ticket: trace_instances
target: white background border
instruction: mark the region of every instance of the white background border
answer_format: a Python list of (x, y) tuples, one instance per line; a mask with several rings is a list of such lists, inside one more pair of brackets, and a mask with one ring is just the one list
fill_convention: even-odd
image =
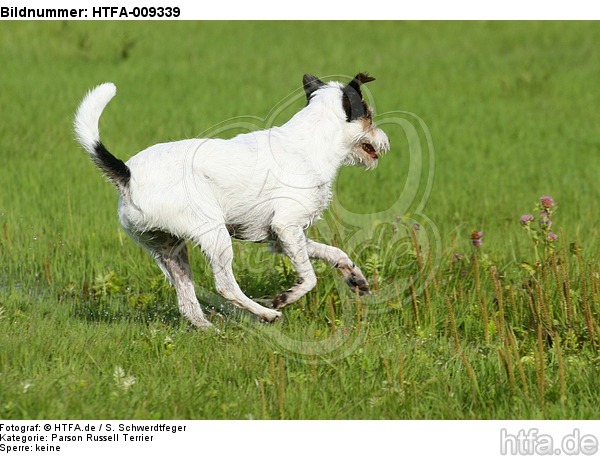
[(109, 7), (176, 6), (181, 9), (181, 16), (177, 19), (192, 20), (240, 20), (245, 19), (256, 20), (260, 19), (315, 20), (365, 20), (369, 19), (404, 20), (531, 20), (590, 20), (600, 18), (600, 6), (597, 2), (578, 0), (562, 1), (552, 0), (546, 1), (508, 0), (500, 2), (492, 2), (469, 0), (420, 0), (416, 1), (380, 0), (356, 0), (342, 1), (322, 0), (312, 1), (260, 0), (197, 0), (193, 1), (187, 0), (116, 0), (109, 2), (105, 0), (59, 1), (26, 1), (2, 2), (2, 6), (37, 8), (78, 8)]

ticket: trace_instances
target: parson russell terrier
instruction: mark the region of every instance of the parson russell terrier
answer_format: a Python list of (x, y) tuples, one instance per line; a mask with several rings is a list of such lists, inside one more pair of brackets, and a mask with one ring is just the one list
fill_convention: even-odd
[[(372, 122), (372, 110), (363, 99), (360, 86), (375, 79), (359, 72), (349, 83), (324, 82), (312, 75), (305, 74), (302, 81), (308, 104), (282, 126), (238, 135), (231, 139), (191, 139), (154, 145), (140, 152), (125, 163), (113, 156), (100, 141), (98, 123), (103, 110), (117, 92), (113, 83), (102, 83), (87, 94), (78, 108), (74, 123), (76, 137), (93, 161), (116, 187), (119, 193), (118, 214), (121, 225), (130, 237), (149, 252), (175, 288), (180, 312), (194, 325), (204, 329), (212, 326), (205, 316), (196, 297), (186, 246), (187, 239), (199, 246), (206, 256), (213, 270), (216, 289), (225, 299), (268, 322), (279, 319), (282, 308), (298, 300), (315, 286), (317, 281), (310, 258), (325, 260), (340, 270), (349, 286), (361, 295), (370, 293), (368, 283), (361, 271), (342, 250), (310, 240), (305, 235), (306, 229), (321, 215), (332, 197), (331, 186), (340, 166), (358, 164), (368, 168), (376, 167), (379, 155), (390, 149), (387, 135)], [(232, 270), (233, 254), (231, 236), (248, 241), (271, 241), (288, 256), (298, 275), (297, 284), (273, 298), (273, 309), (267, 308), (248, 298), (239, 287)]]

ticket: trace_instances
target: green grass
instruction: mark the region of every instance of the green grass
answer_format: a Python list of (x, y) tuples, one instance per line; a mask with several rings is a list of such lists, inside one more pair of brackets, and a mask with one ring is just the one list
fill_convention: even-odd
[[(4, 63), (1, 96), (0, 159), (0, 419), (172, 419), (258, 419), (599, 418), (600, 273), (599, 258), (600, 93), (598, 89), (600, 28), (594, 22), (451, 22), (367, 23), (289, 22), (33, 23), (3, 23), (0, 33), (0, 61)], [(197, 249), (191, 253), (198, 294), (211, 312), (220, 334), (194, 331), (179, 317), (175, 297), (152, 260), (120, 231), (116, 215), (116, 195), (72, 139), (71, 116), (84, 93), (98, 82), (114, 81), (120, 91), (101, 118), (102, 139), (123, 160), (153, 143), (195, 136), (222, 121), (242, 115), (258, 116), (280, 124), (304, 103), (299, 98), (273, 119), (270, 110), (300, 86), (302, 73), (352, 75), (364, 69), (378, 78), (369, 88), (379, 113), (402, 111), (384, 118), (393, 149), (373, 172), (344, 168), (337, 182), (335, 203), (310, 234), (344, 248), (365, 271), (379, 293), (374, 299), (355, 300), (334, 270), (315, 262), (320, 284), (271, 327), (238, 313), (215, 297), (210, 271)], [(235, 243), (235, 272), (243, 289), (252, 297), (272, 296), (295, 280), (288, 262), (261, 246)], [(540, 244), (537, 266), (533, 243), (519, 225), (519, 215), (529, 212), (541, 195), (552, 195), (560, 207), (552, 221), (559, 236), (554, 253)], [(473, 230), (484, 230), (483, 248), (474, 250), (468, 237)], [(410, 124), (416, 129), (412, 142), (407, 139)], [(435, 149), (424, 147), (429, 133)]]

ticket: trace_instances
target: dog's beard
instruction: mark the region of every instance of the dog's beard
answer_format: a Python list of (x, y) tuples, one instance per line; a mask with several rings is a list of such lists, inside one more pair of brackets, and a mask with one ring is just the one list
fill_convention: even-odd
[[(366, 170), (375, 169), (378, 165), (378, 159), (368, 156), (363, 152), (354, 151), (346, 157), (342, 163), (345, 166), (363, 166)], [(359, 145), (355, 147), (360, 147)]]
[(353, 137), (351, 141), (352, 144), (351, 151), (343, 161), (343, 165), (351, 166), (356, 165), (364, 166), (367, 170), (376, 168), (378, 164), (378, 158), (389, 150), (389, 141), (386, 134), (381, 130), (373, 125), (370, 125), (366, 130)]

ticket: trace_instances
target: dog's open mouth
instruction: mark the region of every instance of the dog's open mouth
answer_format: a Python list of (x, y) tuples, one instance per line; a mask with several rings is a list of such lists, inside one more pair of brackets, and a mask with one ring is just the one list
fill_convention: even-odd
[(374, 159), (378, 159), (378, 155), (375, 149), (370, 143), (365, 142), (361, 144), (361, 149)]

